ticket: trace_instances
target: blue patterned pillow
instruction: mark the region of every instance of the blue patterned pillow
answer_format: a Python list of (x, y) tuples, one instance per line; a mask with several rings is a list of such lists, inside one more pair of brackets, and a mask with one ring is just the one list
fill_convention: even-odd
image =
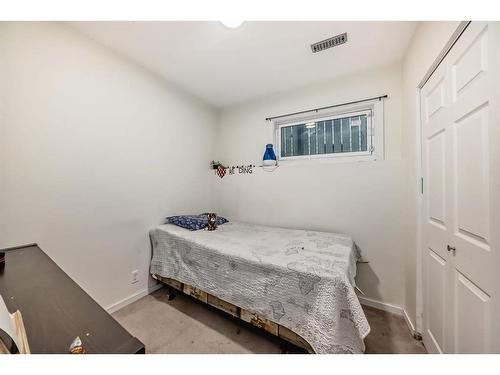
[[(184, 215), (167, 217), (167, 222), (181, 227), (187, 229), (192, 230), (190, 231), (199, 230), (205, 228), (208, 224), (208, 215), (209, 214), (205, 213), (200, 215)], [(221, 225), (229, 221), (222, 217), (217, 217), (217, 225)]]

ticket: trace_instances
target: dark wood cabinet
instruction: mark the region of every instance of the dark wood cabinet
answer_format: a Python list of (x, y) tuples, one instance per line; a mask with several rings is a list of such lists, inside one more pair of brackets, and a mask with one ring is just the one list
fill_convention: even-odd
[(136, 353), (145, 353), (145, 348), (142, 342), (128, 333), (110, 314), (99, 305), (35, 244), (34, 244), (20, 247), (1, 250), (5, 252), (5, 264), (0, 270), (0, 292), (10, 312), (20, 310), (22, 314), (30, 348), (32, 353), (68, 353), (69, 347), (75, 337), (79, 336), (87, 353), (131, 354)]

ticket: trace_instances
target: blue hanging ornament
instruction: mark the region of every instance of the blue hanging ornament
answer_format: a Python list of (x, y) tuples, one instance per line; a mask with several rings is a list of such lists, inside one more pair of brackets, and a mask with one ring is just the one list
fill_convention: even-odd
[(263, 158), (263, 166), (276, 166), (277, 164), (277, 159), (273, 149), (273, 144), (267, 144)]

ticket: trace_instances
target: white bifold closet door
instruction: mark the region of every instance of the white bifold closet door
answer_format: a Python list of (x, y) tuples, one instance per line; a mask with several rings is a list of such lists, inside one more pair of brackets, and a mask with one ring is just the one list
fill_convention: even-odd
[(500, 239), (500, 62), (500, 22), (471, 22), (448, 54), (421, 90), (423, 197), (423, 341), (429, 353), (500, 353), (500, 310), (498, 300), (500, 296)]

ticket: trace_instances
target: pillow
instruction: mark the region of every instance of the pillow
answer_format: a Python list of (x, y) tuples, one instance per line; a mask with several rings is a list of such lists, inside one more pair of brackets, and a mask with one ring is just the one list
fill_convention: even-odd
[[(167, 222), (181, 227), (192, 231), (197, 230), (205, 228), (208, 224), (208, 213), (204, 213), (199, 215), (183, 215), (167, 217)], [(222, 217), (217, 216), (217, 220), (216, 221), (217, 225), (221, 225), (229, 221)]]
[(175, 216), (167, 217), (167, 222), (181, 227), (192, 231), (202, 229), (207, 226), (208, 220), (206, 217), (205, 219), (200, 215), (183, 215), (179, 216)]

